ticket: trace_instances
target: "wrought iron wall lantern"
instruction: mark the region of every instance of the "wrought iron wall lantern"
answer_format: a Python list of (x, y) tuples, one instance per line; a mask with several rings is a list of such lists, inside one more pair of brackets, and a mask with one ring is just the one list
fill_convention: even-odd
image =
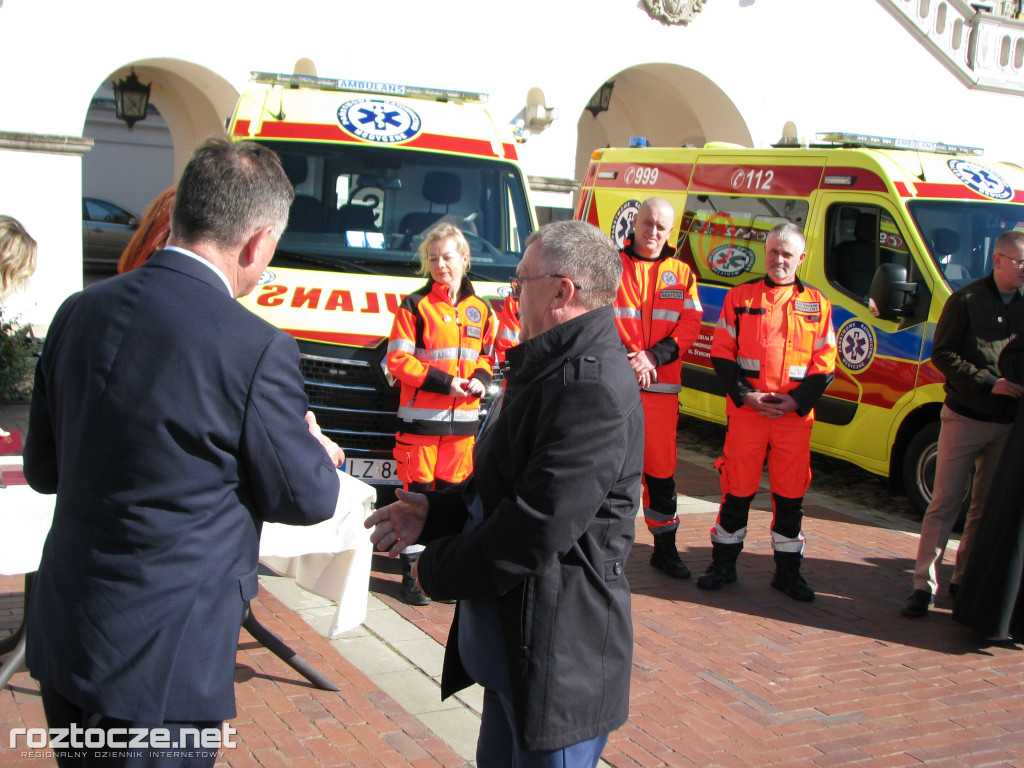
[(593, 95), (585, 108), (596, 118), (598, 114), (608, 110), (614, 85), (614, 81), (610, 81), (603, 84)]
[(116, 117), (124, 121), (127, 125), (129, 130), (133, 129), (134, 124), (146, 117), (149, 100), (151, 84), (142, 85), (133, 68), (126, 78), (113, 83)]

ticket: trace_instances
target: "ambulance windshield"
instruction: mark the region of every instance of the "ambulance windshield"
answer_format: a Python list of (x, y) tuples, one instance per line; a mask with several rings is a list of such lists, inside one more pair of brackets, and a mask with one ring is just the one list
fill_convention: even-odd
[(908, 202), (908, 208), (933, 260), (949, 285), (954, 290), (989, 273), (992, 269), (994, 244), (999, 235), (1009, 229), (1024, 228), (1024, 205), (1014, 203), (924, 200), (917, 200)]
[(514, 272), (532, 228), (523, 178), (516, 166), (501, 161), (383, 147), (289, 142), (264, 142), (277, 151), (296, 192), (286, 231), (280, 242), (272, 264), (293, 268), (410, 276), (418, 269), (416, 250), (425, 235), (440, 221), (451, 222), (464, 232), (471, 248), (471, 278), (502, 281)]

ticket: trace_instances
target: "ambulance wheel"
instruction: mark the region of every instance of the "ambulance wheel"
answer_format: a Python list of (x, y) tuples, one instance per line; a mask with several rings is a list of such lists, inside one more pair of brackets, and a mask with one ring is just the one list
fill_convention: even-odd
[(915, 512), (923, 516), (932, 498), (937, 452), (937, 444), (940, 424), (933, 421), (921, 428), (910, 441), (903, 459), (903, 484), (905, 492)]
[[(904, 489), (915, 512), (923, 517), (932, 498), (937, 456), (937, 446), (940, 427), (939, 422), (932, 422), (921, 428), (910, 441), (903, 462), (903, 477)], [(970, 503), (973, 474), (972, 469), (972, 482), (968, 484), (954, 530), (961, 532)]]

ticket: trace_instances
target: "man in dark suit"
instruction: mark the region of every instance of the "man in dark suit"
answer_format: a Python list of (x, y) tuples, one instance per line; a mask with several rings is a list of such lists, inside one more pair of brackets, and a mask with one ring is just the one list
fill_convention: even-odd
[[(135, 271), (95, 285), (69, 298), (55, 316), (38, 366), (24, 457), (25, 476), (36, 491), (57, 494), (55, 514), (29, 604), (27, 663), (40, 684), (49, 727), (112, 728), (167, 728), (171, 733), (167, 750), (111, 750), (126, 765), (213, 765), (217, 751), (175, 747), (180, 726), (206, 731), (235, 715), (233, 679), (238, 634), (248, 600), (256, 595), (259, 533), (262, 521), (312, 525), (333, 515), (339, 486), (335, 467), (344, 459), (340, 448), (323, 436), (306, 407), (295, 341), (234, 301), (252, 290), (271, 259), (286, 222), (293, 192), (275, 153), (255, 144), (213, 139), (198, 148), (179, 181), (168, 246)], [(60, 766), (88, 764), (98, 756), (72, 758), (73, 751), (57, 758)], [(130, 741), (121, 729), (116, 742)]]

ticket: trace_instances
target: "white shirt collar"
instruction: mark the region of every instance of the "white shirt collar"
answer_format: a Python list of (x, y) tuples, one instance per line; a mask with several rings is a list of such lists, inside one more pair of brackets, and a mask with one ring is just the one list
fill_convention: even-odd
[(229, 281), (226, 276), (218, 267), (208, 260), (195, 253), (180, 247), (167, 245), (164, 250), (171, 250), (187, 256), (195, 260), (209, 268), (217, 275), (224, 285), (229, 295), (234, 297), (233, 290)]

